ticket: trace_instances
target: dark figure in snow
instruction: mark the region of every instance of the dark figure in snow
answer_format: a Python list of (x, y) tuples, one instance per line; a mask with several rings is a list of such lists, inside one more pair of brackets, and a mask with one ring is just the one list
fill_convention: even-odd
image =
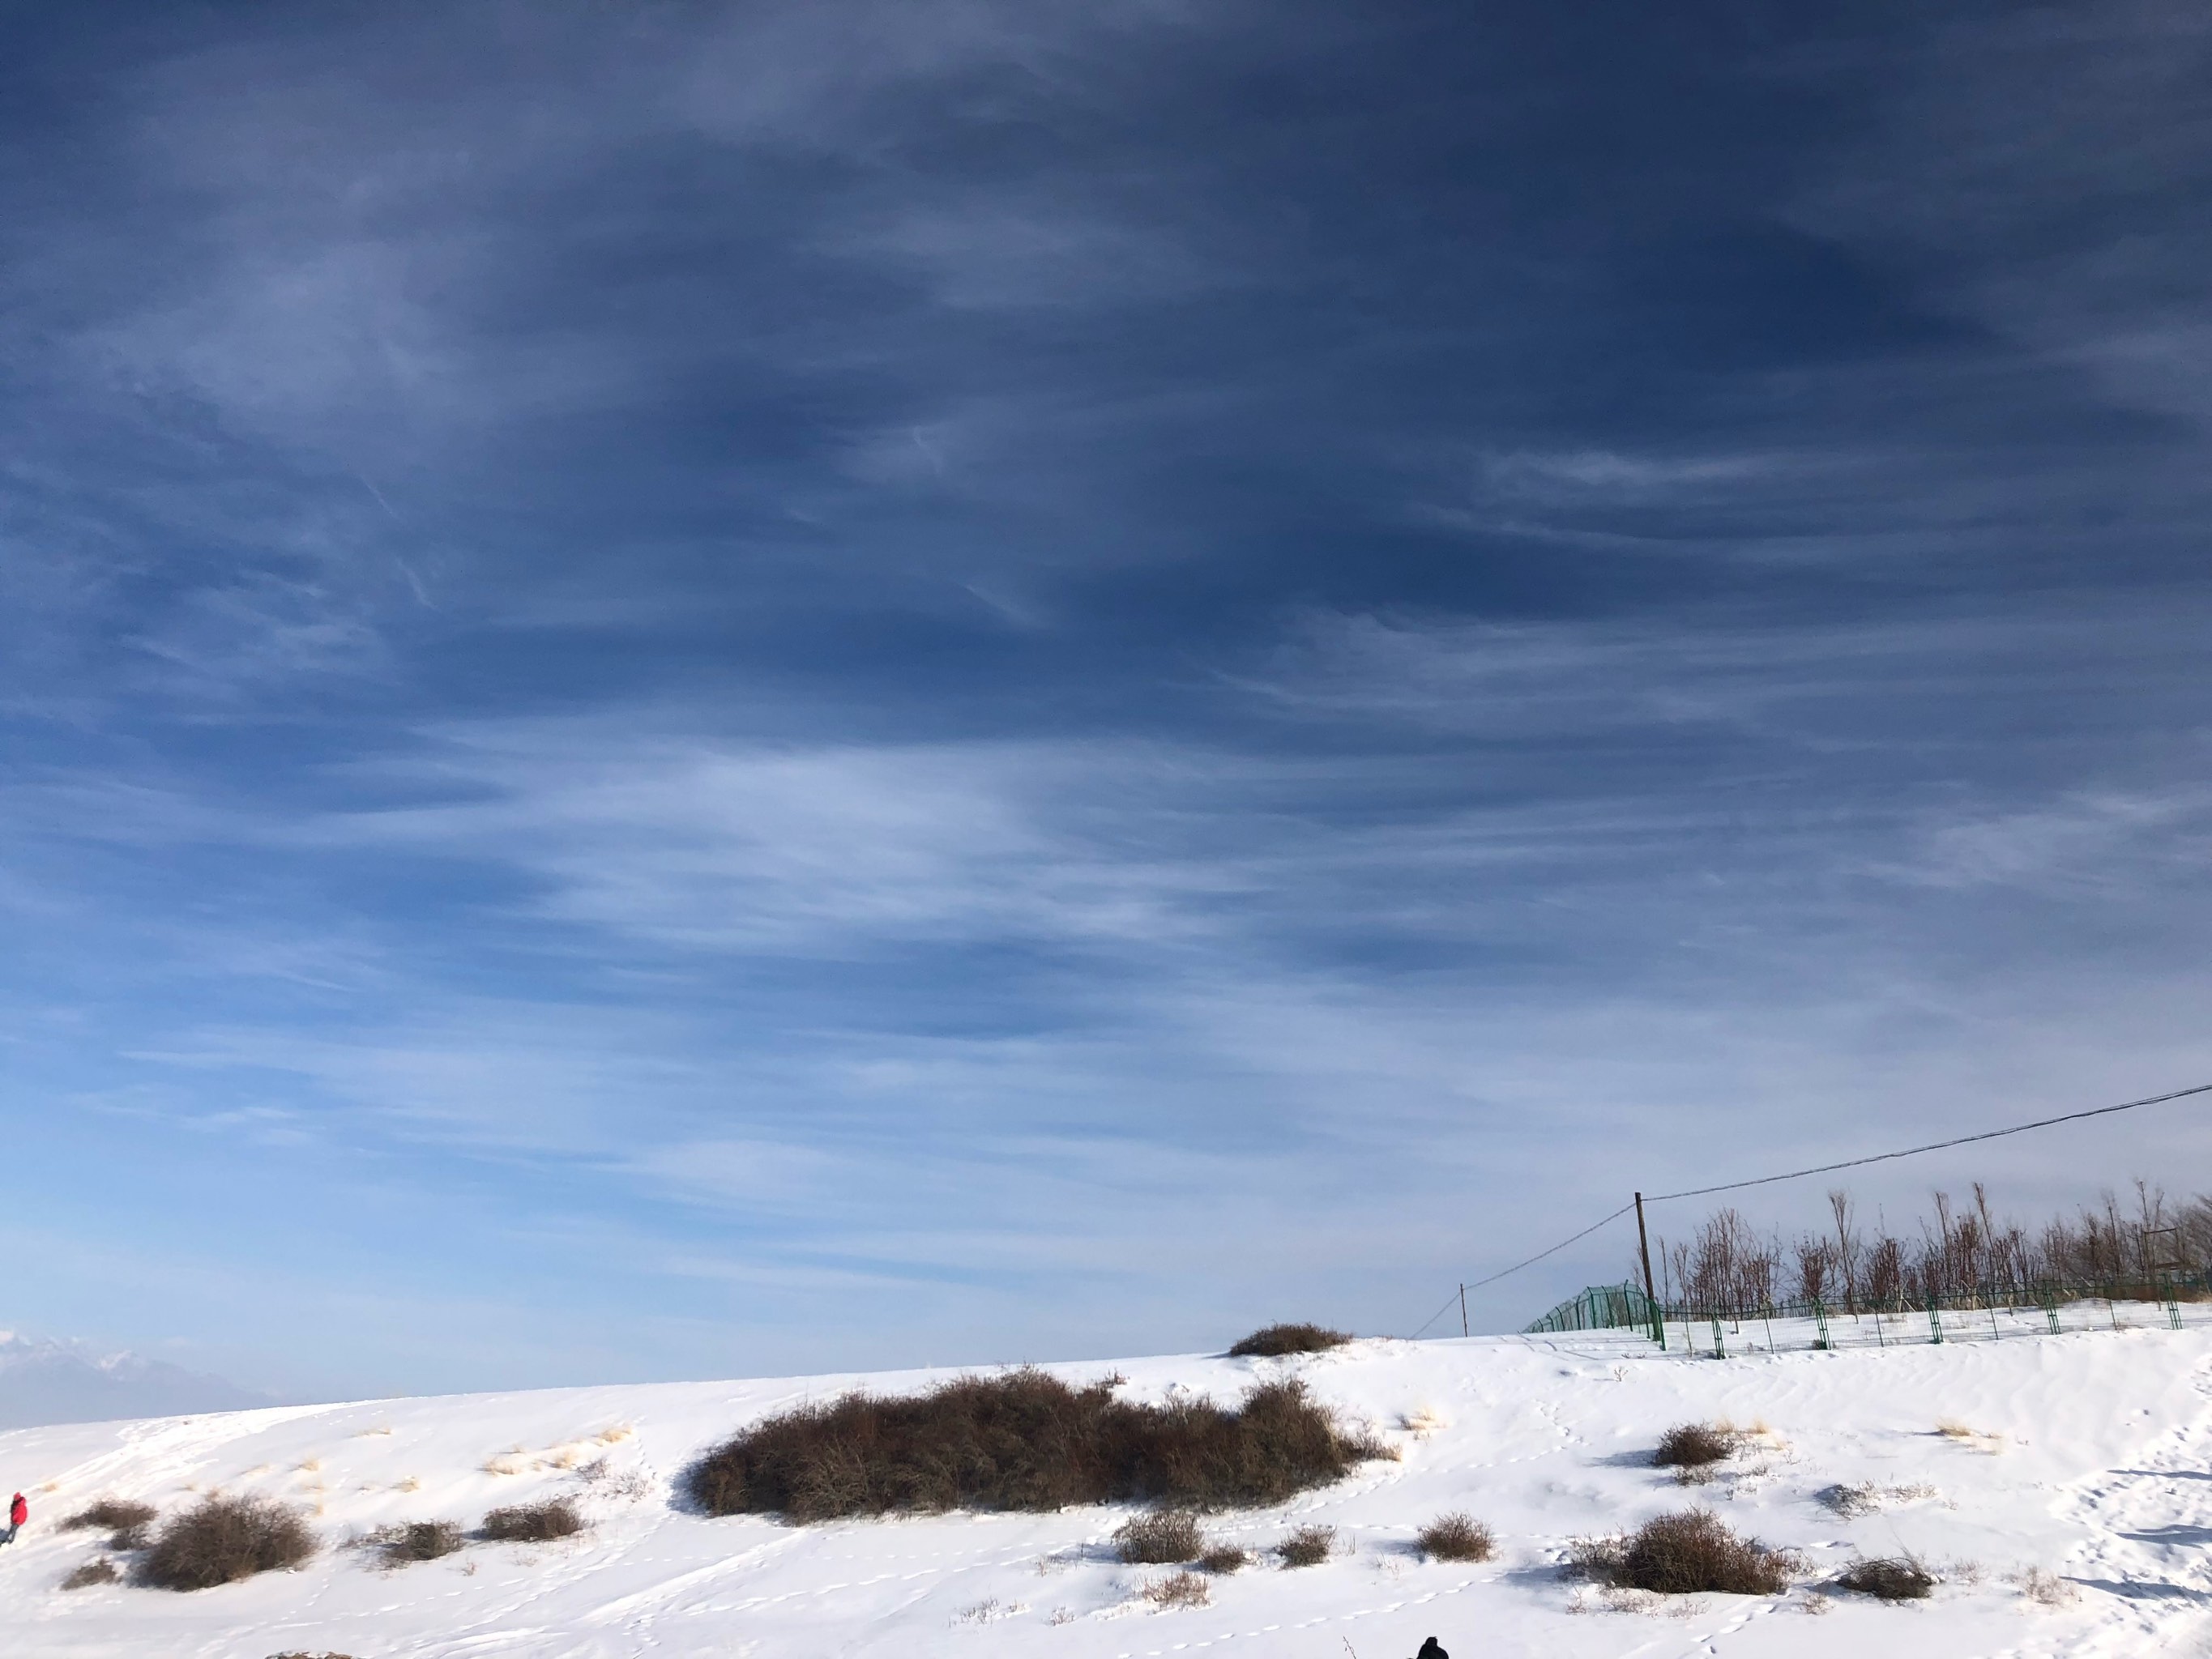
[(1449, 1659), (1449, 1656), (1433, 1636), (1426, 1638), (1415, 1659)]
[(0, 1544), (14, 1542), (20, 1528), (27, 1521), (28, 1507), (23, 1494), (19, 1492), (14, 1495), (9, 1511), (8, 1525), (4, 1534), (0, 1534)]

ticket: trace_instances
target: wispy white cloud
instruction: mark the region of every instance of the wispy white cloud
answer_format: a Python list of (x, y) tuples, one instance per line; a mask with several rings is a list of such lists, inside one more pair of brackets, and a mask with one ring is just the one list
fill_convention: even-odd
[(1884, 86), (1860, 142), (1840, 150), (1786, 211), (1814, 234), (1840, 237), (1910, 271), (1929, 301), (2005, 332), (2047, 362), (2086, 371), (2113, 402), (2203, 421), (2212, 413), (2199, 373), (2209, 323), (2203, 293), (2172, 282), (2175, 262), (2202, 264), (2211, 244), (2200, 214), (2181, 213), (2147, 236), (2136, 214), (2147, 182), (2166, 200), (2200, 199), (2212, 181), (2201, 138), (2202, 86), (2212, 62), (2212, 30), (2200, 9), (2166, 0), (2130, 0), (2087, 14), (2033, 9), (1939, 23), (1905, 71)]
[(1479, 460), (1480, 477), (1487, 492), (1507, 498), (1528, 497), (1549, 501), (1601, 501), (1634, 502), (1688, 495), (1717, 498), (1732, 495), (1747, 481), (1837, 470), (1841, 458), (1762, 453), (1675, 455), (1584, 449), (1562, 452), (1514, 451), (1484, 454)]
[(1918, 839), (1916, 860), (1885, 868), (1884, 873), (1940, 887), (1993, 886), (2141, 897), (2166, 882), (2188, 883), (2212, 845), (2212, 793), (2187, 782), (2160, 793), (2100, 793), (2070, 797), (2022, 811), (1961, 812), (1937, 816)]
[(980, 201), (934, 207), (903, 205), (878, 224), (854, 224), (836, 244), (842, 251), (908, 264), (926, 277), (939, 302), (955, 309), (1080, 306), (1163, 301), (1194, 295), (1224, 281), (1226, 274), (1163, 227), (1115, 222), (1096, 213), (1075, 214), (1062, 203), (1018, 204), (995, 193)]
[(374, 845), (507, 862), (533, 879), (539, 914), (670, 941), (734, 949), (809, 950), (855, 939), (1053, 936), (1169, 939), (1188, 924), (1171, 901), (1235, 879), (1163, 848), (1151, 858), (1136, 844), (1109, 855), (1066, 819), (1089, 810), (1135, 830), (1146, 813), (1141, 799), (1113, 809), (1095, 796), (1102, 778), (1164, 794), (1189, 785), (1194, 757), (1160, 749), (1003, 744), (809, 747), (732, 744), (638, 730), (625, 720), (594, 719), (442, 731), (417, 759), (389, 766), (386, 781), (458, 796), (443, 803), (327, 817), (301, 832), (328, 844)]

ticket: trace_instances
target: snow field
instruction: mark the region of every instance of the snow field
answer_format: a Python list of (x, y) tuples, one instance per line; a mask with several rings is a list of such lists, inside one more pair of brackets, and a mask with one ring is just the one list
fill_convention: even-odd
[[(252, 1659), (301, 1648), (380, 1659), (611, 1659), (615, 1656), (1040, 1656), (1043, 1658), (1405, 1659), (1431, 1633), (1458, 1657), (1708, 1655), (1905, 1659), (2203, 1652), (2212, 1622), (2212, 1331), (2136, 1329), (1981, 1343), (1701, 1358), (1665, 1354), (1628, 1335), (1359, 1342), (1322, 1355), (1255, 1360), (1182, 1357), (1048, 1367), (1076, 1382), (1118, 1371), (1141, 1398), (1188, 1389), (1231, 1401), (1255, 1382), (1291, 1373), (1401, 1453), (1284, 1505), (1208, 1517), (1208, 1536), (1261, 1557), (1239, 1574), (1206, 1578), (1205, 1606), (1163, 1606), (1149, 1596), (1176, 1569), (1123, 1566), (1109, 1540), (1128, 1509), (933, 1516), (788, 1528), (767, 1519), (693, 1516), (672, 1501), (672, 1480), (694, 1456), (758, 1416), (860, 1384), (887, 1392), (924, 1388), (947, 1371), (554, 1390), (292, 1408), (0, 1433), (0, 1486), (31, 1496), (33, 1522), (0, 1557), (0, 1623), (9, 1655)], [(305, 1568), (188, 1595), (115, 1585), (60, 1590), (68, 1571), (100, 1553), (99, 1534), (54, 1530), (62, 1516), (111, 1494), (174, 1510), (209, 1490), (268, 1494), (306, 1507), (329, 1547)], [(1808, 1561), (1808, 1580), (1781, 1597), (1638, 1598), (1567, 1581), (1558, 1569), (1570, 1545), (1693, 1503)], [(389, 1570), (344, 1542), (392, 1522), (448, 1519), (472, 1528), (492, 1506), (568, 1495), (592, 1522), (582, 1535), (543, 1546), (476, 1544), (442, 1559)], [(1929, 1601), (1893, 1607), (1816, 1588), (1855, 1557), (1912, 1552), (1944, 1579)], [(1681, 1420), (1724, 1420), (1753, 1432), (1710, 1482), (1685, 1487), (1649, 1462), (1659, 1433)], [(1425, 1561), (1412, 1542), (1421, 1524), (1462, 1509), (1496, 1530), (1498, 1554), (1481, 1565)], [(1338, 1552), (1320, 1566), (1286, 1571), (1263, 1553), (1297, 1526), (1334, 1526)]]

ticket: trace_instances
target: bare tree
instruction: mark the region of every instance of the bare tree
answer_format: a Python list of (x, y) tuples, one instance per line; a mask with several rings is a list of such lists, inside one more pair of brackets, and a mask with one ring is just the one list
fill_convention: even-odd
[(1847, 1189), (1834, 1188), (1827, 1194), (1835, 1234), (1837, 1268), (1841, 1276), (1846, 1310), (1856, 1313), (1859, 1291), (1860, 1244), (1855, 1224), (1854, 1206)]

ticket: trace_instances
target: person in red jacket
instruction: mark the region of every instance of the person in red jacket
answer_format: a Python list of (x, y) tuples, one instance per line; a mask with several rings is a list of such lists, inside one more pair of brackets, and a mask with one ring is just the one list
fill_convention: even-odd
[(15, 1494), (9, 1510), (9, 1522), (5, 1534), (0, 1536), (0, 1544), (13, 1543), (19, 1529), (27, 1521), (28, 1509), (27, 1501), (22, 1493), (19, 1492)]

